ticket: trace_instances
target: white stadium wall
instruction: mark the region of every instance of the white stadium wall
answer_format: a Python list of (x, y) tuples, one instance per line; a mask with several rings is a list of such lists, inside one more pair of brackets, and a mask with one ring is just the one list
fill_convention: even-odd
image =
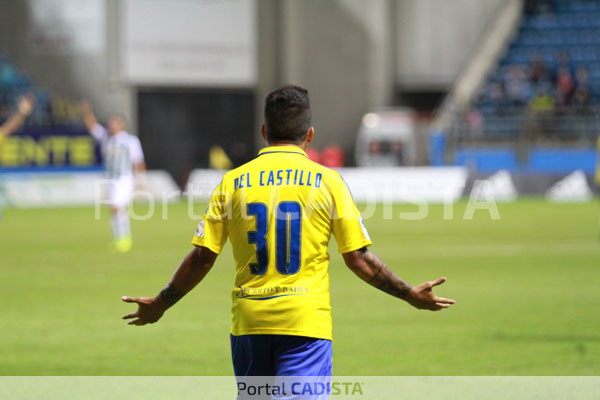
[(449, 88), (469, 57), (472, 50), (498, 10), (503, 0), (396, 0), (395, 6), (396, 82), (400, 88), (415, 90), (445, 90)]

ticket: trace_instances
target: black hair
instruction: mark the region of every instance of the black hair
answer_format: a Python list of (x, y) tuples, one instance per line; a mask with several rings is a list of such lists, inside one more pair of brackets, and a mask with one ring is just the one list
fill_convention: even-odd
[(266, 138), (268, 142), (278, 142), (301, 143), (306, 137), (308, 131), (311, 126), (311, 114), (310, 103), (307, 90), (298, 86), (290, 85), (286, 85), (272, 92), (266, 97), (264, 113)]

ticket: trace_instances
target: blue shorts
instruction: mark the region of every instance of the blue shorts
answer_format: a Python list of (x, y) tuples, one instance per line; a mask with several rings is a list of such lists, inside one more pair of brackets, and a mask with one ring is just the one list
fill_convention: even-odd
[(231, 350), (234, 369), (236, 377), (255, 376), (309, 376), (330, 377), (332, 373), (332, 344), (330, 340), (288, 335), (243, 335), (237, 336), (231, 335)]

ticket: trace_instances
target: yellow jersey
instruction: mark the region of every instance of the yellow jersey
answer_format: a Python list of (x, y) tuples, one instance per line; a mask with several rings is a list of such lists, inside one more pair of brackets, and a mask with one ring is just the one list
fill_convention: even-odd
[(0, 128), (0, 146), (1, 146), (4, 140), (4, 134)]
[(296, 335), (332, 340), (332, 328), (328, 268), (329, 260), (328, 245), (331, 234), (335, 236), (340, 254), (370, 246), (371, 241), (348, 188), (338, 173), (309, 160), (305, 152), (297, 146), (273, 146), (262, 149), (255, 159), (225, 174), (222, 181), (213, 193), (207, 210), (195, 233), (192, 244), (205, 247), (219, 254), (229, 236), (236, 265), (235, 284), (232, 293), (232, 335), (267, 334)]

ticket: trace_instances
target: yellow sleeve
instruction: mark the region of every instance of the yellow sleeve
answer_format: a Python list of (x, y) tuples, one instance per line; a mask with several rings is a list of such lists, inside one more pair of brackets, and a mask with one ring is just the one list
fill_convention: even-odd
[(197, 228), (192, 241), (192, 245), (205, 247), (219, 255), (228, 237), (227, 220), (227, 214), (228, 204), (231, 197), (225, 189), (222, 181), (212, 193), (209, 205), (204, 215)]
[(355, 204), (349, 189), (340, 176), (339, 179), (335, 179), (330, 185), (334, 206), (332, 220), (332, 230), (338, 245), (338, 251), (341, 253), (347, 253), (371, 245), (372, 243), (362, 219), (360, 213)]
[(2, 145), (5, 136), (2, 130), (0, 128), (0, 145)]

